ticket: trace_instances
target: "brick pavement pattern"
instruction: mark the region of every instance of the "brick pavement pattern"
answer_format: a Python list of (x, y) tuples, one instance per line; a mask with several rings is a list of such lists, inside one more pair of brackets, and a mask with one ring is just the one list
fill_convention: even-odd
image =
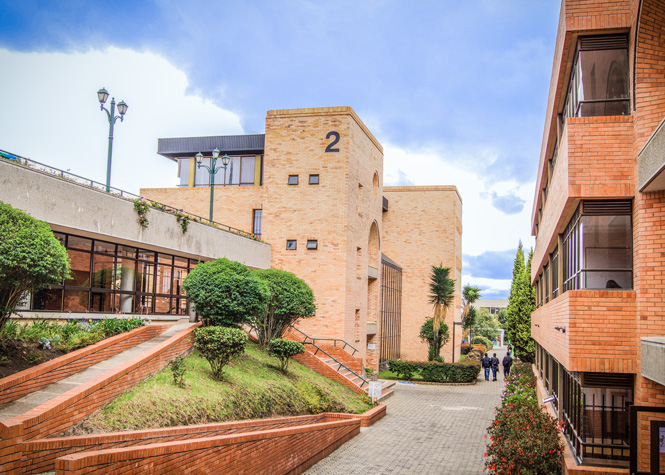
[[(364, 474), (390, 475), (405, 474), (482, 474), (485, 460), (484, 454), (487, 441), (483, 436), (494, 417), (495, 408), (500, 405), (500, 397), (503, 386), (503, 374), (498, 375), (498, 382), (485, 382), (482, 371), (476, 384), (463, 386), (421, 385), (398, 383), (394, 387), (394, 396), (385, 401), (387, 405), (387, 416), (369, 428), (362, 429), (361, 433), (314, 466), (306, 473), (311, 475)], [(505, 356), (505, 349), (498, 348), (489, 353), (496, 352), (500, 360)]]

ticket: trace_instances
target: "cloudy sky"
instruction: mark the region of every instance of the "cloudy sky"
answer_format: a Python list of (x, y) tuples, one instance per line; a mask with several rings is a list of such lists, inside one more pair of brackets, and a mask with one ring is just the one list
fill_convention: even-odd
[(464, 282), (481, 286), (487, 299), (507, 297), (517, 243), (533, 246), (529, 225), (560, 4), (553, 0), (469, 0), (465, 1), (343, 0), (154, 1), (0, 0), (0, 148), (101, 182), (105, 181), (108, 123), (97, 102), (96, 91), (103, 86), (117, 99), (130, 104), (125, 120), (115, 126), (112, 185), (136, 193), (140, 187), (176, 186), (176, 165), (156, 154), (157, 137), (264, 133), (265, 112), (272, 109), (350, 105), (384, 146), (385, 185), (457, 185), (464, 202)]

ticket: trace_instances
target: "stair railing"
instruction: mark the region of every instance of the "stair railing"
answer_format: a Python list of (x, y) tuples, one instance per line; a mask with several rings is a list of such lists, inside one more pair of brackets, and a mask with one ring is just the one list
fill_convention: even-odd
[(369, 384), (367, 380), (346, 365), (330, 354), (321, 348), (316, 344), (316, 341), (338, 341), (343, 342), (354, 350), (354, 353), (359, 351), (343, 340), (331, 339), (314, 339), (310, 337), (300, 330), (292, 326), (291, 329), (297, 331), (306, 338), (301, 342), (306, 345), (310, 345), (316, 349), (312, 354), (316, 355), (320, 352), (324, 354), (331, 359), (338, 365), (336, 370), (339, 374), (341, 368), (344, 368), (361, 380), (359, 387), (362, 388), (365, 384)]
[(301, 334), (304, 338), (303, 343), (310, 341), (315, 344), (317, 340), (318, 341), (329, 341), (333, 342), (332, 346), (338, 347), (337, 346), (338, 341), (342, 345), (341, 349), (348, 352), (347, 347), (352, 350), (351, 356), (355, 355), (358, 350), (350, 344), (344, 340), (340, 339), (328, 338), (314, 338), (310, 337), (302, 331), (293, 326), (289, 328), (296, 331)]

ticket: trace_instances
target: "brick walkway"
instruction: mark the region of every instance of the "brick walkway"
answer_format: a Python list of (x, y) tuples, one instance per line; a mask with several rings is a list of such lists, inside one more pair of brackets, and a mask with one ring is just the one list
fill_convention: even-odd
[[(306, 474), (344, 475), (355, 474), (465, 474), (483, 474), (486, 429), (494, 418), (494, 410), (500, 403), (500, 394), (503, 387), (503, 375), (498, 376), (498, 382), (485, 382), (482, 370), (477, 384), (468, 386), (418, 385), (399, 383), (392, 387), (394, 395), (386, 401), (388, 415), (373, 426), (362, 430), (361, 434), (349, 441), (328, 457), (311, 468)], [(505, 349), (498, 348), (494, 350), (501, 361), (505, 353)]]

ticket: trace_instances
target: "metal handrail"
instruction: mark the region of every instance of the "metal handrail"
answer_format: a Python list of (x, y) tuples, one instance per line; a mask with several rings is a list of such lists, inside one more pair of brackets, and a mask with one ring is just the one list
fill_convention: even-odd
[(313, 354), (315, 355), (320, 351), (333, 360), (339, 365), (336, 371), (339, 373), (342, 367), (350, 372), (363, 382), (358, 386), (361, 388), (369, 382), (364, 378), (351, 369), (343, 363), (312, 342), (303, 341), (303, 344), (314, 346), (317, 350)]
[(351, 354), (352, 357), (358, 350), (350, 344), (344, 340), (340, 339), (328, 338), (314, 338), (310, 337), (302, 331), (294, 326), (289, 327), (298, 332), (304, 336), (305, 340), (302, 341), (305, 343), (309, 340), (313, 342), (320, 341), (332, 341), (334, 342), (333, 346), (337, 347), (337, 342), (343, 343), (342, 350), (346, 350), (348, 352), (346, 349), (347, 346), (351, 348), (354, 351)]
[(225, 230), (253, 240), (262, 240), (254, 234), (238, 229), (194, 214), (129, 192), (112, 187), (108, 187), (104, 184), (41, 163), (0, 149), (0, 157), (14, 162), (31, 169), (71, 182), (80, 186), (88, 187), (104, 193), (110, 194), (129, 201), (133, 201), (138, 199), (148, 201), (154, 209), (172, 213), (180, 213), (185, 215), (192, 221)]

